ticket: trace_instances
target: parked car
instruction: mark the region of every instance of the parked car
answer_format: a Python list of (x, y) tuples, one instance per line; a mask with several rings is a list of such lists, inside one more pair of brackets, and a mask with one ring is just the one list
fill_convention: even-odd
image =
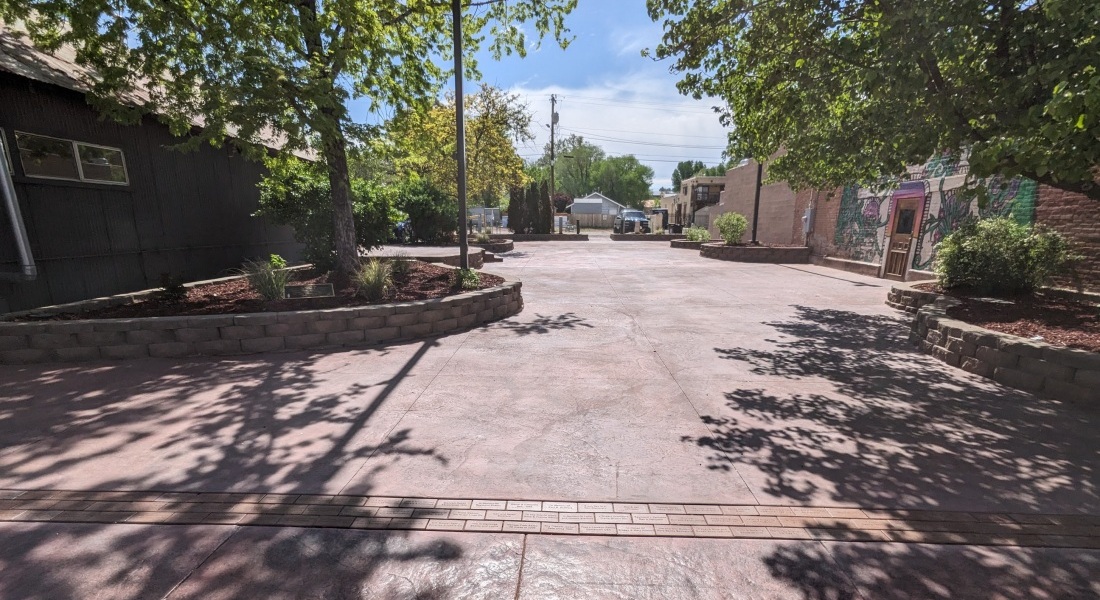
[(635, 223), (640, 223), (640, 228), (642, 233), (650, 233), (650, 221), (641, 210), (624, 210), (618, 214), (613, 224), (613, 233), (633, 233), (635, 230)]

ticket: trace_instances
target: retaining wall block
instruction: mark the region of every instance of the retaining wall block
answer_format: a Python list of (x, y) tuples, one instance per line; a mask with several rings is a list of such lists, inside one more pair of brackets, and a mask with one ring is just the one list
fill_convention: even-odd
[(320, 333), (309, 333), (298, 335), (289, 335), (285, 337), (285, 347), (289, 349), (301, 349), (318, 347), (325, 345), (326, 334)]
[(397, 306), (395, 312), (395, 314), (401, 314), (418, 313), (422, 312), (428, 308), (428, 306), (425, 301), (419, 301)]
[(94, 323), (90, 322), (83, 322), (62, 321), (58, 322), (47, 322), (45, 333), (71, 334), (86, 333), (95, 331)]
[(150, 318), (139, 319), (141, 329), (150, 330), (174, 330), (189, 327), (189, 317), (154, 317)]
[(991, 347), (985, 346), (979, 346), (974, 355), (980, 360), (989, 364), (994, 367), (1006, 367), (1013, 368), (1018, 364), (1019, 356), (1013, 353), (1001, 351)]
[(402, 327), (416, 324), (419, 320), (419, 314), (415, 313), (401, 313), (388, 316), (385, 319), (385, 323), (387, 327)]
[(240, 340), (241, 348), (243, 352), (250, 353), (257, 353), (272, 352), (282, 350), (286, 347), (284, 337), (280, 336), (272, 336), (249, 339), (244, 339)]
[(198, 342), (194, 343), (197, 353), (204, 355), (226, 355), (239, 354), (241, 350), (240, 340), (217, 339), (208, 341)]
[(978, 359), (975, 357), (964, 357), (960, 360), (959, 367), (964, 370), (977, 375), (988, 378), (992, 376), (993, 371), (993, 367), (987, 363)]
[(55, 356), (60, 360), (65, 362), (80, 361), (87, 361), (99, 359), (101, 355), (99, 347), (70, 347), (68, 348), (60, 348), (53, 351)]
[(119, 360), (142, 358), (148, 356), (148, 346), (139, 344), (127, 345), (105, 346), (100, 347), (100, 351), (103, 358)]
[(126, 343), (126, 336), (125, 332), (118, 331), (102, 332), (92, 331), (94, 332), (83, 332), (77, 334), (78, 343), (82, 346), (122, 345)]
[(387, 316), (395, 313), (395, 305), (391, 304), (386, 304), (382, 305), (375, 305), (367, 307), (359, 308), (355, 310), (355, 315), (361, 317), (373, 317), (371, 316), (382, 317)]
[(1043, 390), (1047, 394), (1060, 399), (1078, 402), (1091, 402), (1100, 401), (1100, 390), (1094, 387), (1088, 387), (1068, 382), (1049, 379), (1045, 381)]
[(1028, 391), (1037, 392), (1042, 388), (1044, 378), (1040, 375), (1012, 368), (1004, 367), (995, 367), (993, 374), (993, 379), (1008, 386)]
[(167, 330), (151, 330), (139, 329), (126, 332), (125, 337), (128, 344), (147, 344), (174, 342), (176, 338), (173, 331)]
[(935, 345), (938, 345), (942, 341), (943, 337), (942, 333), (938, 330), (930, 329), (925, 337), (926, 340)]
[(105, 332), (124, 332), (140, 328), (140, 323), (134, 319), (106, 319), (94, 321), (94, 331)]
[(405, 339), (409, 338), (422, 337), (428, 335), (432, 332), (432, 327), (431, 323), (418, 323), (400, 327), (400, 337)]
[(433, 333), (444, 333), (458, 328), (458, 318), (449, 318), (451, 319), (440, 320), (433, 323), (432, 329)]
[(47, 360), (51, 355), (49, 350), (33, 348), (9, 350), (0, 352), (0, 362), (7, 364), (21, 364), (43, 362)]
[(1001, 336), (997, 345), (998, 349), (1025, 357), (1036, 358), (1041, 358), (1045, 344), (1024, 340), (1017, 337)]
[(345, 331), (334, 332), (326, 334), (326, 344), (333, 345), (346, 345), (364, 342), (365, 336), (363, 330), (347, 330)]
[(77, 339), (75, 334), (40, 333), (29, 336), (30, 347), (41, 349), (52, 349), (73, 347), (78, 345)]
[[(445, 319), (449, 314), (449, 310), (445, 311), (441, 309), (437, 309), (433, 310), (427, 311), (419, 314), (419, 323), (432, 323)], [(444, 311), (448, 313), (448, 315), (444, 315)]]
[(219, 339), (219, 331), (215, 328), (187, 328), (175, 330), (175, 337), (177, 341), (193, 343), (200, 342), (211, 341)]
[(932, 354), (938, 359), (952, 366), (959, 366), (961, 356), (958, 353), (949, 351), (943, 347), (937, 346), (932, 349)]
[(19, 335), (0, 335), (0, 351), (15, 350), (25, 349), (29, 347), (29, 341), (27, 336)]
[(477, 316), (476, 314), (465, 314), (457, 318), (459, 328), (467, 328), (472, 327), (478, 323)]
[(364, 341), (371, 343), (379, 343), (394, 340), (400, 337), (400, 327), (385, 327), (366, 331), (364, 333)]
[(349, 319), (348, 324), (349, 329), (361, 330), (368, 329), (373, 329), (385, 326), (386, 322), (386, 316), (362, 316)]
[(346, 331), (347, 329), (347, 321), (344, 319), (333, 319), (331, 320), (320, 320), (310, 323), (306, 329), (311, 333), (325, 334)]
[(236, 325), (218, 328), (222, 339), (231, 339), (235, 340), (252, 339), (264, 337), (266, 334), (265, 325), (256, 324), (254, 325)]
[(1077, 385), (1091, 388), (1095, 390), (1100, 390), (1100, 370), (1078, 369), (1075, 374), (1073, 382)]
[(1054, 362), (1077, 369), (1095, 370), (1100, 371), (1100, 353), (1068, 348), (1048, 347), (1044, 349), (1042, 358), (1047, 361)]
[(200, 316), (189, 317), (186, 325), (190, 328), (204, 328), (211, 329), (232, 326), (235, 316), (233, 315), (204, 315)]
[(234, 325), (245, 326), (264, 326), (278, 323), (278, 313), (253, 313), (251, 314), (234, 315)]
[(304, 322), (297, 322), (295, 323), (278, 323), (263, 326), (265, 337), (280, 337), (307, 334), (308, 323)]
[(191, 355), (195, 353), (195, 349), (194, 344), (183, 342), (166, 342), (162, 343), (151, 343), (148, 347), (150, 357), (165, 358), (183, 357)]
[(1074, 376), (1075, 369), (1033, 358), (1024, 356), (1019, 359), (1018, 368), (1028, 372), (1037, 374), (1049, 379), (1055, 379), (1063, 381), (1072, 381)]
[(278, 323), (296, 324), (297, 323), (309, 323), (318, 319), (317, 315), (312, 311), (294, 311), (290, 312), (282, 312), (276, 313)]

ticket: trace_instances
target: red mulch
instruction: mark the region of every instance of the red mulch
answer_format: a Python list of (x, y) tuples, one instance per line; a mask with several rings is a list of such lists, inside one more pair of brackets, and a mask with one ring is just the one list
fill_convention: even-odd
[[(325, 309), (422, 300), (442, 297), (467, 291), (453, 288), (454, 270), (423, 262), (413, 261), (408, 273), (402, 277), (394, 276), (394, 285), (383, 300), (373, 303), (357, 295), (354, 286), (336, 290), (336, 297), (289, 300), (263, 301), (249, 286), (246, 279), (239, 279), (188, 288), (186, 300), (180, 302), (172, 302), (155, 296), (137, 303), (84, 312), (25, 318), (20, 320), (56, 320), (182, 316)], [(328, 274), (311, 271), (296, 271), (290, 284), (328, 283)], [(480, 272), (481, 289), (503, 284), (503, 277)]]
[(959, 305), (948, 309), (948, 316), (992, 330), (1027, 338), (1040, 337), (1046, 343), (1100, 353), (1100, 305), (1053, 294), (1039, 294), (1003, 299), (984, 298), (956, 290), (944, 290), (934, 283), (915, 285), (918, 289), (949, 295), (961, 301)]

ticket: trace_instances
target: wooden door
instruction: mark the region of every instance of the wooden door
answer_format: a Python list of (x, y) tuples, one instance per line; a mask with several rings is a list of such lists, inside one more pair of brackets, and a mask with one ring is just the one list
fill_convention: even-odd
[(913, 240), (917, 233), (917, 222), (921, 199), (912, 197), (898, 199), (891, 224), (889, 243), (886, 260), (886, 266), (884, 276), (891, 279), (904, 280), (907, 268), (909, 255)]

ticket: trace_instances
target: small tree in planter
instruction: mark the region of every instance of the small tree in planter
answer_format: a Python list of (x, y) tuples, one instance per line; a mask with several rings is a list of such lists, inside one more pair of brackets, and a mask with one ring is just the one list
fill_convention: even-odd
[(730, 212), (721, 215), (715, 221), (715, 225), (718, 229), (721, 237), (727, 245), (739, 245), (748, 226), (746, 218), (741, 214), (734, 212)]

